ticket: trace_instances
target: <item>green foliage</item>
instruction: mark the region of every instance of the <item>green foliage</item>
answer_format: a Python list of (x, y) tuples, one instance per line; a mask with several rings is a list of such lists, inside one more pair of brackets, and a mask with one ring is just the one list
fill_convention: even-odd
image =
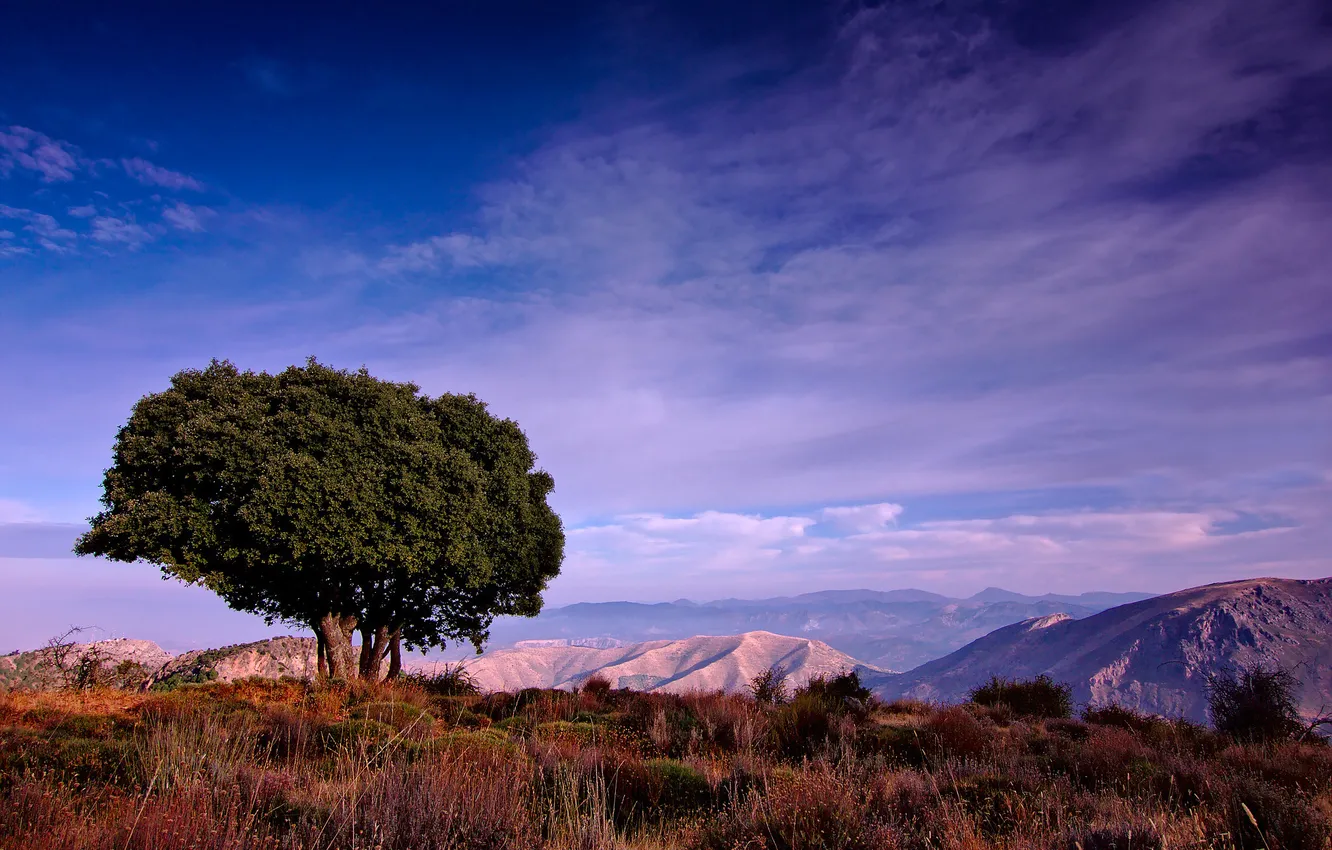
[(355, 747), (360, 744), (380, 745), (393, 738), (397, 730), (390, 724), (376, 720), (360, 718), (347, 720), (326, 726), (320, 733), (320, 742), (326, 749), (333, 750), (345, 747)]
[(413, 704), (394, 701), (374, 701), (357, 706), (351, 713), (352, 718), (379, 721), (400, 730), (406, 728), (428, 726), (433, 718), (423, 709)]
[(804, 685), (796, 690), (796, 697), (804, 695), (817, 700), (834, 709), (853, 709), (862, 710), (867, 707), (872, 698), (872, 692), (861, 684), (857, 671), (849, 670), (833, 676), (815, 676)]
[(1209, 712), (1217, 730), (1241, 740), (1256, 741), (1270, 741), (1292, 738), (1303, 730), (1295, 696), (1299, 683), (1288, 670), (1254, 663), (1230, 674), (1217, 674), (1209, 677), (1207, 692)]
[(711, 805), (713, 797), (712, 790), (705, 776), (687, 765), (671, 759), (654, 759), (641, 762), (624, 764), (607, 780), (617, 809), (626, 809), (625, 814), (645, 815), (656, 820), (683, 816), (706, 808)]
[(973, 689), (969, 695), (970, 700), (978, 705), (991, 706), (1005, 706), (1019, 716), (1041, 718), (1069, 718), (1072, 714), (1072, 687), (1067, 684), (1054, 682), (1048, 675), (1042, 674), (1033, 679), (1024, 681), (1008, 680), (995, 675), (986, 683)]
[(216, 591), (232, 608), (316, 628), (326, 642), (335, 676), (356, 675), (350, 638), (357, 628), (412, 646), (435, 646), (454, 639), (483, 643), (495, 615), (534, 615), (541, 609), (541, 592), (562, 562), (564, 537), (559, 518), (546, 503), (554, 479), (540, 469), (518, 424), (494, 416), (472, 395), (421, 396), (416, 386), (330, 368), (312, 360), (277, 374), (239, 370), (227, 361), (177, 373), (167, 390), (141, 398), (117, 436), (112, 467), (105, 473), (102, 511), (76, 545), (77, 553), (158, 564), (166, 575)]
[(775, 664), (756, 675), (749, 683), (748, 690), (757, 703), (769, 705), (779, 705), (784, 703), (788, 700), (787, 686), (788, 670), (780, 664)]
[(168, 692), (187, 685), (200, 684), (215, 681), (219, 678), (218, 673), (212, 669), (200, 667), (187, 672), (177, 672), (170, 675), (153, 683), (150, 689), (155, 692)]

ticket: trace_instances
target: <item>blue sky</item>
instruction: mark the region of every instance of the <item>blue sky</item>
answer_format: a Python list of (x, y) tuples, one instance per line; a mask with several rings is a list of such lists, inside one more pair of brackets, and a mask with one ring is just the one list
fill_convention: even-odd
[(331, 4), (319, 13), (243, 4), (9, 4), (0, 26), (0, 576), (0, 648), (37, 643), (72, 622), (189, 646), (270, 631), (198, 591), (160, 582), (153, 568), (72, 559), (68, 542), (96, 505), (113, 435), (138, 396), (164, 388), (171, 373), (223, 356), (245, 367), (278, 369), (308, 356), (443, 391), (473, 391), (522, 424), (558, 486), (553, 499), (570, 532), (565, 572), (550, 587), (549, 601), (759, 596), (832, 587), (920, 587), (962, 595), (996, 584), (1024, 591), (1153, 590), (1254, 575), (1327, 576), (1332, 472), (1332, 23), (1315, 2), (1054, 3), (1017, 1), (949, 4), (460, 3), (418, 8)]

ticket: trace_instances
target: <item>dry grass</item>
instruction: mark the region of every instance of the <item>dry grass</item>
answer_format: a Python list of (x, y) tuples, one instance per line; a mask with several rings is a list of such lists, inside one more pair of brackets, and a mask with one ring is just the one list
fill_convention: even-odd
[(0, 847), (33, 850), (104, 848), (111, 850), (410, 848), (697, 848), (701, 850), (858, 850), (862, 848), (1235, 848), (1239, 850), (1327, 850), (1332, 832), (1332, 749), (1319, 743), (1241, 744), (1191, 725), (1117, 712), (1089, 713), (1081, 720), (1021, 717), (1001, 706), (866, 705), (798, 694), (783, 705), (762, 705), (743, 695), (647, 695), (593, 686), (578, 694), (540, 691), (486, 696), (441, 694), (421, 685), (316, 687), (300, 682), (246, 681), (144, 695), (110, 691), (0, 694)]

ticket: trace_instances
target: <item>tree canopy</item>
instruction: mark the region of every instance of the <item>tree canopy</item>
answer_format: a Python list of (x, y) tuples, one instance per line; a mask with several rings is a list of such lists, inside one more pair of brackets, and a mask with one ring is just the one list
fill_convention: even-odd
[[(104, 476), (103, 510), (75, 546), (76, 553), (156, 563), (166, 575), (210, 588), (234, 608), (313, 628), (318, 638), (321, 670), (332, 677), (379, 676), (385, 656), (391, 656), (390, 676), (400, 668), (399, 646), (428, 647), (465, 639), (480, 647), (495, 616), (538, 614), (547, 582), (559, 573), (565, 540), (560, 519), (545, 501), (555, 485), (550, 474), (536, 468), (536, 458), (517, 423), (493, 416), (475, 395), (423, 396), (417, 386), (331, 368), (312, 360), (276, 374), (240, 370), (224, 361), (173, 375), (170, 389), (141, 398), (116, 438), (113, 463)], [(359, 661), (350, 642), (358, 630), (362, 637)]]

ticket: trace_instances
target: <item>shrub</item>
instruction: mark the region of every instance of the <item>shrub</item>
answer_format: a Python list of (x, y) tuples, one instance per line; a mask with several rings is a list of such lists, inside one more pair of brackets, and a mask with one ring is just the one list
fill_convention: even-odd
[(359, 706), (351, 713), (352, 718), (379, 721), (400, 730), (406, 728), (416, 726), (428, 726), (432, 718), (420, 708), (408, 703), (383, 701), (366, 703)]
[(973, 689), (969, 694), (969, 699), (976, 704), (986, 706), (1006, 706), (1019, 716), (1041, 718), (1069, 718), (1072, 714), (1072, 687), (1067, 684), (1054, 682), (1048, 675), (1042, 674), (1033, 679), (1024, 681), (1004, 679), (996, 675), (984, 684)]
[(595, 673), (583, 681), (581, 688), (581, 692), (599, 699), (605, 699), (610, 693), (612, 689), (612, 684), (608, 678), (604, 675), (599, 673)]
[(938, 751), (945, 755), (971, 757), (982, 754), (995, 736), (995, 727), (961, 706), (949, 706), (938, 711), (927, 720), (923, 727), (927, 741)]
[(417, 850), (421, 848), (487, 848), (493, 850), (528, 848), (542, 844), (532, 817), (532, 786), (527, 769), (502, 751), (454, 753), (408, 765), (393, 761), (372, 777), (361, 794), (341, 796), (320, 831), (326, 846), (378, 847), (387, 850)]
[(363, 742), (373, 745), (381, 744), (393, 738), (396, 732), (393, 726), (376, 720), (360, 719), (351, 719), (327, 726), (321, 731), (320, 738), (321, 742), (326, 749), (332, 750), (344, 747), (354, 747)]
[(1295, 698), (1299, 683), (1288, 670), (1255, 663), (1230, 674), (1222, 673), (1208, 676), (1207, 697), (1209, 713), (1217, 730), (1240, 740), (1265, 741), (1287, 739), (1297, 736), (1303, 729)]
[(801, 773), (775, 773), (764, 789), (755, 788), (742, 799), (707, 821), (694, 837), (691, 846), (700, 850), (792, 850), (796, 848), (818, 848), (822, 850), (875, 850), (900, 844), (894, 831), (863, 796), (864, 786), (824, 769), (812, 769)]
[(791, 701), (773, 714), (769, 729), (769, 742), (773, 750), (781, 757), (792, 760), (798, 760), (809, 757), (826, 747), (833, 727), (833, 709), (823, 700), (804, 692), (799, 692)]
[(1305, 795), (1263, 780), (1248, 779), (1234, 788), (1228, 807), (1229, 829), (1239, 847), (1247, 850), (1326, 850), (1332, 837), (1332, 827), (1326, 815), (1313, 805)]
[(1137, 732), (1145, 732), (1162, 722), (1159, 718), (1143, 713), (1131, 708), (1114, 703), (1099, 707), (1087, 706), (1082, 713), (1082, 720), (1089, 724), (1122, 728)]
[(797, 696), (805, 695), (820, 700), (833, 709), (866, 709), (872, 698), (872, 692), (862, 685), (857, 671), (849, 670), (830, 677), (821, 675), (813, 677), (803, 686), (795, 691)]
[(643, 762), (625, 760), (607, 773), (606, 782), (618, 819), (625, 824), (636, 818), (656, 820), (678, 817), (698, 811), (711, 805), (713, 797), (711, 786), (701, 773), (678, 761), (667, 759), (656, 759)]
[(758, 703), (769, 705), (780, 705), (786, 702), (788, 698), (787, 687), (788, 670), (781, 664), (774, 664), (754, 677), (748, 685), (749, 692)]
[(427, 693), (438, 696), (453, 696), (474, 695), (480, 692), (474, 679), (462, 662), (454, 664), (445, 664), (428, 673), (422, 672), (409, 674), (404, 679), (406, 683), (420, 688)]

